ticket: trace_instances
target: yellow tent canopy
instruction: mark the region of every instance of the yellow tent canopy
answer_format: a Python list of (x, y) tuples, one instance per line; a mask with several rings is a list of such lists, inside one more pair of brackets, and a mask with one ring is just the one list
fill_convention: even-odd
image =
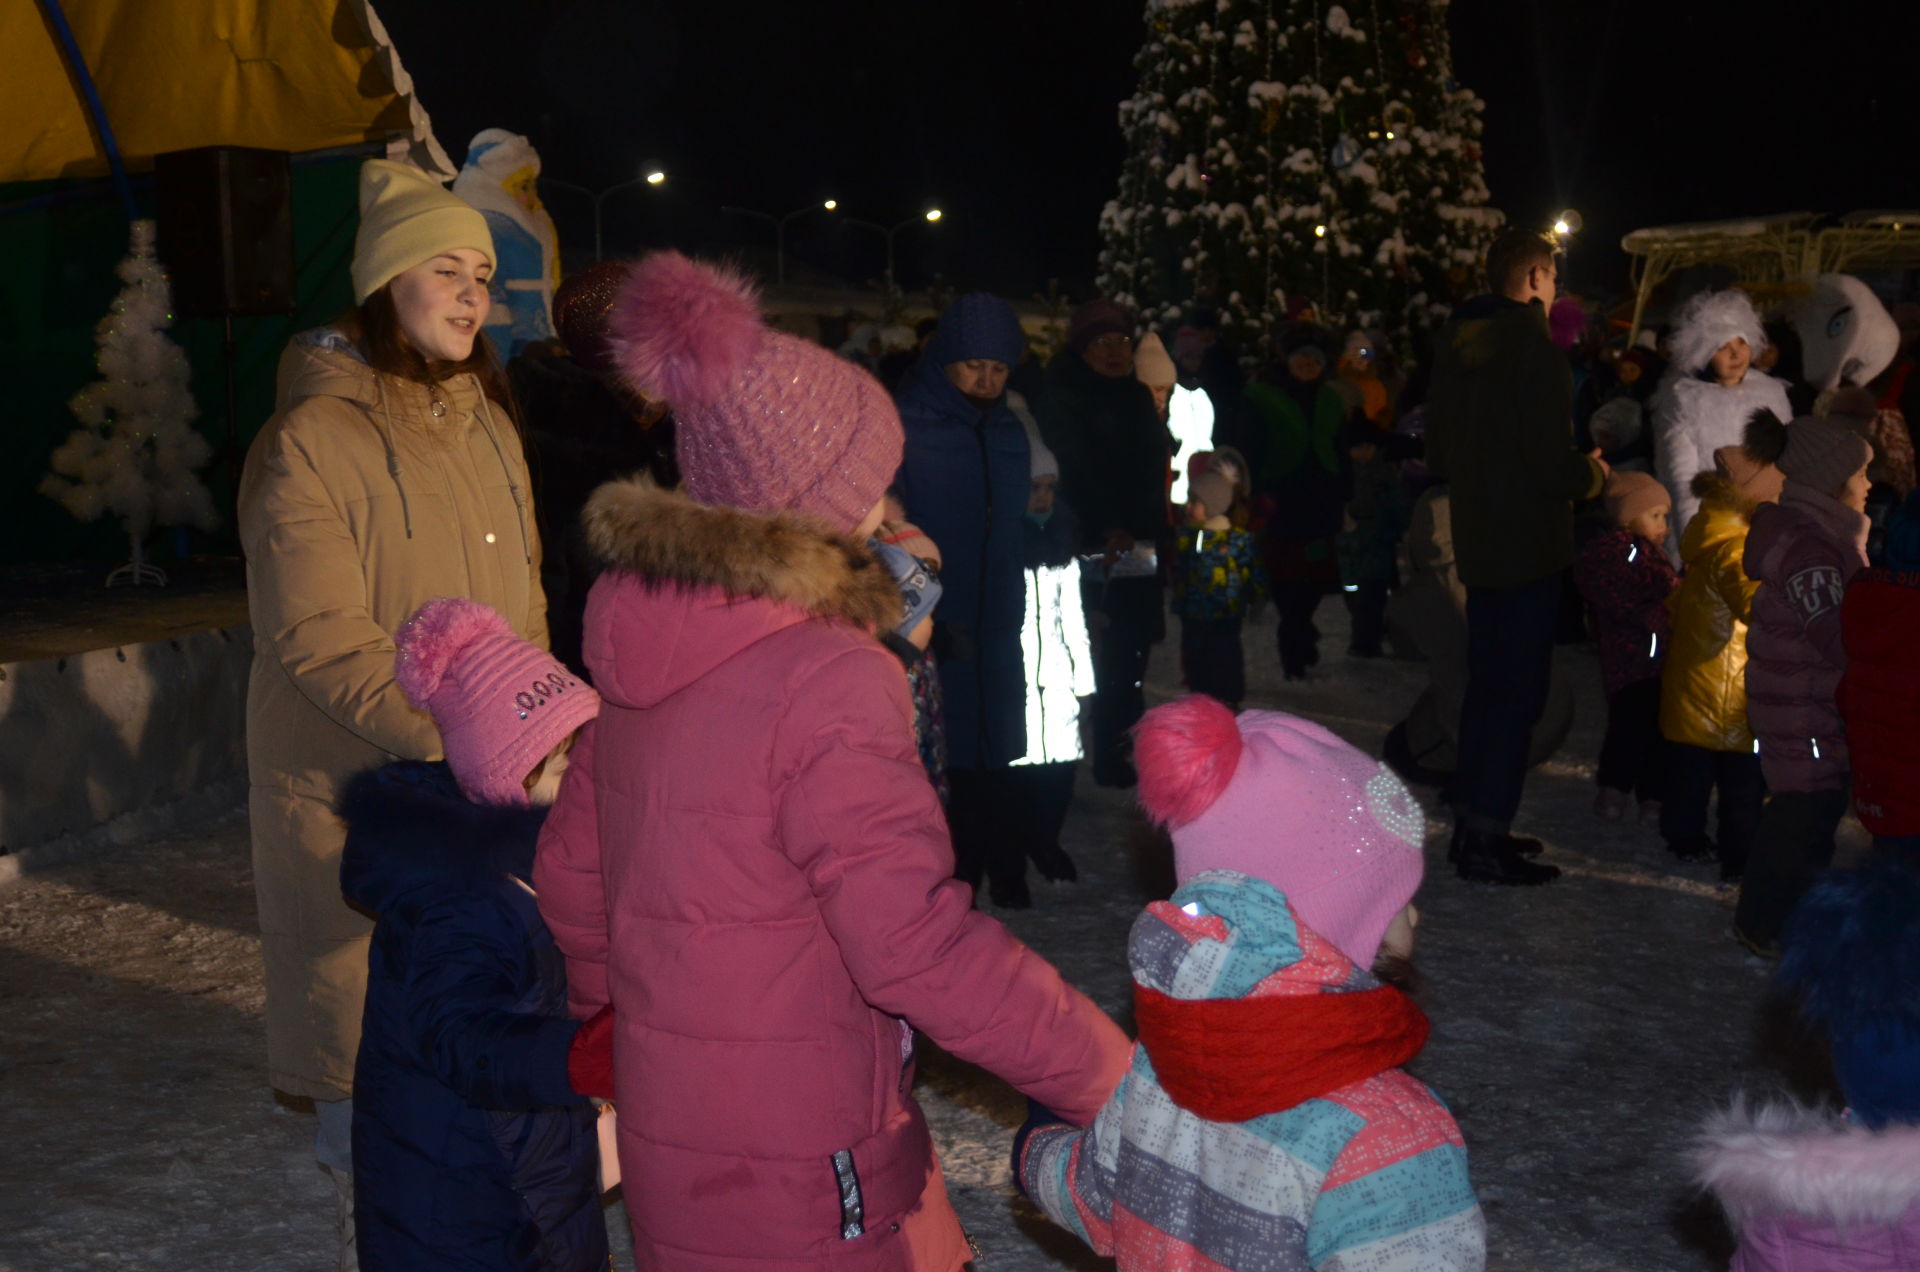
[[(62, 6), (128, 168), (147, 169), (156, 153), (212, 145), (232, 145), (300, 152), (399, 140), (419, 165), (445, 178), (455, 173), (369, 0), (87, 0)], [(108, 175), (108, 160), (88, 117), (81, 92), (41, 5), (28, 0), (0, 4), (0, 47), (9, 51), (0, 85), (0, 183)]]

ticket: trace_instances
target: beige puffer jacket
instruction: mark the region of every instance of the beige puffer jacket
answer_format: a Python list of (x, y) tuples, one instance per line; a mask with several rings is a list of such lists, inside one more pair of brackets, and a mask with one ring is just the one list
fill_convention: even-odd
[(438, 759), (441, 743), (432, 718), (410, 706), (394, 681), (394, 633), (421, 603), (455, 594), (495, 606), (517, 634), (545, 646), (547, 632), (526, 460), (510, 420), (470, 376), (442, 387), (436, 399), (424, 385), (373, 372), (339, 333), (323, 330), (296, 337), (279, 364), (279, 408), (250, 447), (238, 497), (255, 647), (248, 700), (248, 742), (254, 870), (266, 971), (269, 1074), (272, 1086), (295, 1095), (332, 1100), (350, 1095), (366, 977), (370, 920), (343, 901), (338, 877), (345, 830), (332, 811), (337, 787), (350, 774), (395, 758)]

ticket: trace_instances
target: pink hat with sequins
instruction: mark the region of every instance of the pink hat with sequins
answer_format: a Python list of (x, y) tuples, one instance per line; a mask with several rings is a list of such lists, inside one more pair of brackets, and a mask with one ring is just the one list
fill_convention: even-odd
[(738, 272), (690, 260), (677, 252), (662, 250), (641, 260), (615, 301), (611, 324), (616, 360), (628, 383), (650, 398), (666, 400), (674, 412), (678, 464), (686, 490), (697, 502), (759, 511), (794, 510), (813, 514), (844, 534), (857, 526), (882, 496), (898, 471), (904, 443), (901, 422), (891, 397), (867, 371), (818, 345), (766, 327), (753, 285)]
[(546, 650), (517, 637), (504, 617), (486, 604), (463, 598), (438, 598), (424, 603), (396, 634), (395, 678), (407, 699), (433, 717), (441, 733), (446, 760), (462, 792), (477, 803), (526, 807), (525, 778), (570, 734), (597, 715), (600, 701), (596, 693)]
[(1150, 818), (1171, 831), (1177, 879), (1182, 883), (1207, 870), (1227, 870), (1261, 878), (1283, 892), (1303, 921), (1363, 968), (1372, 964), (1388, 925), (1413, 897), (1424, 874), (1425, 815), (1396, 774), (1319, 725), (1274, 710), (1233, 713), (1210, 697), (1192, 695), (1147, 711), (1135, 731), (1134, 756), (1139, 776), (1138, 799)]

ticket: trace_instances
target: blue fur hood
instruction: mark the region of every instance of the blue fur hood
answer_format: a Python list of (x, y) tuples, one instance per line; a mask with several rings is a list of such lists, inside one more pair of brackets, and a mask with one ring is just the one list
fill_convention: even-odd
[(534, 847), (547, 809), (498, 807), (474, 803), (461, 792), (446, 764), (438, 762), (401, 761), (359, 773), (345, 785), (335, 808), (348, 827), (341, 872), (342, 889), (349, 901), (374, 913), (402, 913), (445, 895), (513, 877), (530, 881)]

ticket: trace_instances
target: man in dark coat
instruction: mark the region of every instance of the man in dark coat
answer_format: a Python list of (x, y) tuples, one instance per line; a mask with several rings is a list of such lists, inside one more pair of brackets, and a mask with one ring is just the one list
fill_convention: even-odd
[(1020, 840), (1004, 819), (1019, 802), (1009, 797), (1008, 767), (1025, 754), (1025, 681), (1020, 640), (1025, 608), (1022, 548), (1030, 462), (1025, 428), (1006, 405), (1005, 381), (1024, 351), (1025, 338), (1008, 304), (984, 292), (959, 297), (943, 313), (928, 348), (897, 394), (906, 441), (896, 487), (908, 516), (940, 548), (942, 596), (934, 615), (951, 784), (949, 809), (958, 877), (978, 886), (984, 868), (995, 904), (1020, 907), (1029, 899)]
[(1609, 470), (1596, 451), (1584, 456), (1572, 448), (1570, 365), (1547, 334), (1546, 312), (1556, 295), (1555, 246), (1540, 235), (1509, 229), (1488, 249), (1487, 270), (1491, 293), (1462, 304), (1436, 339), (1435, 369), (1427, 403), (1426, 463), (1450, 485), (1457, 570), (1467, 589), (1468, 673), (1455, 786), (1456, 822), (1449, 856), (1463, 879), (1510, 884), (1541, 884), (1558, 877), (1559, 869), (1529, 859), (1539, 845), (1510, 834), (1523, 791), (1530, 734), (1546, 702), (1563, 574), (1574, 559), (1573, 504), (1598, 495)]
[(1093, 767), (1097, 783), (1129, 787), (1136, 780), (1128, 755), (1128, 732), (1144, 711), (1142, 684), (1152, 644), (1165, 636), (1164, 604), (1155, 551), (1162, 557), (1170, 540), (1167, 502), (1172, 444), (1147, 388), (1133, 376), (1134, 316), (1124, 305), (1098, 299), (1077, 308), (1070, 322), (1066, 347), (1048, 364), (1047, 389), (1038, 411), (1041, 434), (1060, 462), (1060, 496), (1081, 516), (1083, 553), (1105, 555), (1105, 578), (1087, 581), (1084, 598), (1095, 645), (1096, 694), (1092, 709)]

